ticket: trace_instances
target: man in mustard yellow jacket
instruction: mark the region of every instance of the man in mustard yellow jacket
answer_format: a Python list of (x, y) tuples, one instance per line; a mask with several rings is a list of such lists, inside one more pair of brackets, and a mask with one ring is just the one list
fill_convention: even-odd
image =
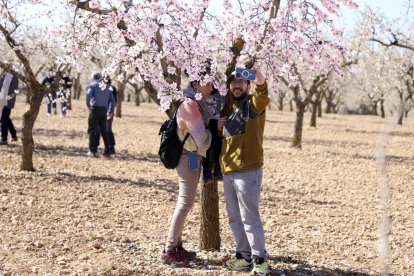
[(232, 270), (245, 270), (252, 268), (251, 275), (269, 275), (270, 267), (267, 261), (268, 255), (265, 246), (265, 240), (263, 227), (259, 211), (259, 204), (263, 170), (263, 137), (265, 122), (265, 113), (266, 107), (270, 102), (266, 80), (260, 71), (256, 69), (256, 79), (252, 82), (255, 86), (255, 93), (248, 95), (251, 88), (250, 81), (236, 78), (234, 72), (227, 80), (230, 95), (230, 100), (224, 110), (225, 117), (220, 118), (218, 126), (222, 131), (223, 136), (222, 145), (222, 151), (220, 159), (223, 175), (225, 200), (230, 226), (237, 245), (236, 250), (236, 258), (226, 262), (226, 267)]

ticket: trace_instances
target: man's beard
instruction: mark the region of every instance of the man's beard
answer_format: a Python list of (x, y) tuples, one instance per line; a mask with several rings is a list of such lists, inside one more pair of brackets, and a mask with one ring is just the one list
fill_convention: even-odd
[(232, 92), (232, 95), (233, 99), (236, 101), (241, 101), (246, 97), (248, 93), (247, 92), (240, 89), (237, 90), (242, 91), (242, 94), (241, 95), (236, 97)]

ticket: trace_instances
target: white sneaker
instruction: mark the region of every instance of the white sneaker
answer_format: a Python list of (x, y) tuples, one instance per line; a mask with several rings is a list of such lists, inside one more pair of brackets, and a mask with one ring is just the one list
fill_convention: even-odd
[(98, 157), (98, 154), (96, 153), (94, 153), (90, 151), (88, 151), (87, 156), (94, 157)]

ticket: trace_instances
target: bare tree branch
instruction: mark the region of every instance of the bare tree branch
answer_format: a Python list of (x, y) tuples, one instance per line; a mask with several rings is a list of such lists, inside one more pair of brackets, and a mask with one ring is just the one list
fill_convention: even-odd
[(376, 42), (387, 48), (390, 47), (395, 46), (393, 47), (398, 47), (406, 49), (413, 51), (414, 51), (414, 47), (409, 45), (404, 44), (400, 43), (394, 36), (394, 40), (388, 43), (384, 42), (379, 39), (375, 38), (371, 38), (370, 41)]

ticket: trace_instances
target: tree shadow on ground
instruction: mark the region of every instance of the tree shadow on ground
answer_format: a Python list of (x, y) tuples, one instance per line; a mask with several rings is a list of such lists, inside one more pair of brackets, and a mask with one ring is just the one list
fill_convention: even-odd
[(316, 266), (310, 265), (306, 262), (302, 260), (298, 260), (290, 257), (280, 256), (272, 256), (268, 258), (275, 263), (283, 263), (291, 266), (295, 266), (295, 268), (281, 269), (272, 269), (270, 275), (284, 275), (288, 276), (292, 275), (311, 276), (330, 276), (334, 275), (353, 276), (366, 276), (371, 275), (365, 272), (353, 270), (345, 270), (341, 269), (329, 268), (322, 266)]
[(266, 120), (267, 123), (276, 124), (286, 124), (290, 125), (291, 123), (293, 126), (294, 122), (292, 121), (286, 121), (270, 120)]
[[(34, 147), (34, 151), (39, 153), (50, 154), (60, 154), (68, 156), (86, 156), (87, 151), (88, 151), (87, 147), (80, 147), (59, 145), (53, 146), (36, 143)], [(122, 160), (132, 161), (133, 160), (138, 161), (142, 161), (154, 163), (161, 163), (157, 154), (150, 153), (146, 153), (140, 154), (130, 153), (127, 151), (119, 151), (114, 155), (109, 158), (114, 158)], [(99, 153), (99, 148), (98, 151)]]
[(41, 128), (37, 128), (33, 130), (34, 137), (35, 136), (40, 136), (55, 137), (60, 136), (67, 137), (71, 139), (82, 137), (81, 138), (87, 137), (87, 132), (85, 131), (65, 130), (49, 129)]
[(121, 184), (132, 185), (140, 187), (154, 188), (168, 192), (176, 194), (177, 192), (177, 186), (176, 182), (170, 180), (164, 179), (157, 179), (156, 181), (152, 181), (147, 179), (141, 178), (136, 179), (120, 178), (116, 178), (111, 176), (105, 175), (101, 175), (81, 176), (70, 173), (64, 172), (59, 172), (55, 177), (57, 180), (63, 180), (59, 178), (64, 178), (66, 177), (70, 179), (75, 183), (83, 183), (87, 181), (106, 181), (112, 184)]
[[(352, 154), (350, 154), (342, 152), (326, 151), (325, 153), (336, 156), (346, 156), (352, 159), (359, 159), (375, 161), (377, 157), (373, 154), (374, 155), (366, 155), (358, 153)], [(391, 155), (386, 155), (385, 158), (386, 161), (393, 162), (403, 163), (410, 162), (414, 162), (414, 157), (403, 156)]]
[(34, 148), (34, 152), (46, 154), (50, 155), (51, 154), (60, 154), (68, 156), (79, 156), (84, 155), (86, 156), (87, 151), (85, 147), (66, 146), (60, 145), (56, 146), (46, 145), (38, 143), (35, 143)]
[[(304, 138), (302, 141), (302, 145), (306, 147), (306, 145), (311, 145), (322, 146), (331, 147), (335, 146), (340, 147), (346, 147), (353, 146), (351, 147), (369, 146), (369, 143), (359, 142), (342, 141), (338, 140), (332, 140), (312, 139), (308, 139)], [(289, 142), (289, 144), (292, 140), (292, 137), (272, 136), (265, 136), (264, 138), (265, 140), (278, 141)]]
[[(393, 131), (390, 132), (386, 134), (389, 136), (398, 137), (414, 137), (414, 133), (412, 132)], [(378, 136), (384, 133), (385, 134), (384, 132), (380, 131), (373, 131), (359, 130), (349, 129), (345, 129), (345, 132), (349, 132), (361, 134), (372, 134)]]
[[(285, 264), (288, 266), (292, 266), (295, 268), (289, 268), (285, 269), (281, 268), (272, 268), (269, 275), (284, 275), (289, 276), (293, 275), (310, 276), (330, 276), (334, 275), (353, 276), (366, 276), (371, 275), (365, 272), (353, 270), (347, 270), (315, 266), (310, 265), (304, 261), (295, 259), (290, 257), (280, 256), (272, 256), (268, 259), (274, 263), (281, 264)], [(208, 265), (206, 266), (203, 259), (196, 258), (192, 264), (191, 269), (198, 270), (211, 270), (209, 271), (219, 270), (223, 267), (225, 262), (228, 259), (219, 260), (208, 260)], [(248, 271), (243, 274), (248, 274)]]

